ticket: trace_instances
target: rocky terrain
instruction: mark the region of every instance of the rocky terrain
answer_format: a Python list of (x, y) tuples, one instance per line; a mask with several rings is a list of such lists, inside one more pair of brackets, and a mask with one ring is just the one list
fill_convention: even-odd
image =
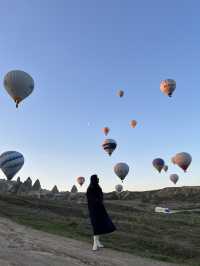
[[(116, 193), (115, 191), (108, 193), (104, 193), (105, 200), (115, 200), (134, 201), (136, 202), (156, 204), (161, 203), (173, 205), (173, 201), (176, 205), (178, 201), (179, 202), (184, 202), (191, 203), (193, 207), (196, 205), (198, 208), (200, 201), (200, 186), (187, 186), (183, 187), (172, 187), (149, 191), (138, 192), (128, 191), (124, 191), (120, 193)], [(59, 192), (59, 191), (56, 185), (51, 189), (53, 190), (42, 189), (40, 182), (38, 178), (33, 185), (30, 176), (22, 183), (19, 176), (16, 181), (11, 181), (4, 179), (0, 179), (0, 194), (4, 194), (34, 197), (38, 198), (57, 199), (65, 200), (70, 199), (85, 201), (85, 193), (78, 193), (77, 186), (73, 185), (70, 192), (66, 191)]]

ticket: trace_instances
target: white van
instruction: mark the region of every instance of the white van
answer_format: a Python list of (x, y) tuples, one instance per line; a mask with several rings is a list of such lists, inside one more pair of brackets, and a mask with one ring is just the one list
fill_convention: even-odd
[(157, 207), (155, 207), (155, 212), (160, 213), (170, 213), (171, 212), (169, 208)]

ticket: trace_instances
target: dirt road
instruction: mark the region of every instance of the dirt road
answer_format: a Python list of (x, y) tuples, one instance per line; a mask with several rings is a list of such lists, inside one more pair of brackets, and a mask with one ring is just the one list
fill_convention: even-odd
[(91, 245), (86, 243), (38, 231), (17, 224), (5, 218), (0, 218), (0, 266), (78, 266), (86, 266), (84, 265), (93, 266), (165, 266), (176, 265), (172, 264), (164, 263), (142, 258), (128, 254), (115, 251), (108, 249), (102, 249), (96, 252), (91, 252)]

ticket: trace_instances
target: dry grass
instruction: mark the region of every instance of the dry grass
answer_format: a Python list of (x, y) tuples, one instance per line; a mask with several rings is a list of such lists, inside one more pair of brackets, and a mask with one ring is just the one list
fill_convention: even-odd
[[(153, 206), (147, 203), (115, 200), (106, 202), (107, 207), (118, 229), (115, 233), (103, 237), (106, 245), (111, 248), (157, 259), (159, 260), (184, 263), (194, 266), (200, 266), (200, 213), (179, 213), (171, 215), (158, 214), (152, 213)], [(86, 204), (67, 201), (56, 201), (31, 199), (20, 197), (0, 196), (0, 215), (8, 217), (17, 222), (23, 224), (30, 226), (36, 229), (45, 231), (56, 234), (86, 241), (91, 241), (91, 229), (88, 217)]]

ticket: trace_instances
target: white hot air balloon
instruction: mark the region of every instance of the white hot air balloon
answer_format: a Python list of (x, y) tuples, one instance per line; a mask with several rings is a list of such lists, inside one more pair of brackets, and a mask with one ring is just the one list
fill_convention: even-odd
[(123, 186), (120, 184), (119, 184), (115, 186), (115, 189), (117, 193), (121, 193), (123, 190)]
[(114, 167), (114, 171), (117, 176), (123, 181), (127, 175), (129, 171), (129, 167), (126, 163), (120, 162), (121, 163), (117, 163)]
[(81, 176), (77, 177), (77, 183), (81, 186), (84, 184), (85, 180), (85, 178)]
[(162, 80), (160, 84), (160, 90), (166, 95), (170, 97), (172, 97), (172, 95), (176, 88), (176, 81), (172, 79), (165, 79), (167, 80)]
[(15, 175), (22, 167), (24, 163), (24, 158), (22, 154), (18, 152), (14, 151), (9, 151), (2, 153), (0, 157), (0, 167), (6, 176), (8, 180), (11, 180)]
[(16, 107), (18, 107), (19, 103), (22, 101), (32, 93), (34, 89), (34, 81), (32, 77), (27, 73), (23, 71), (19, 70), (14, 70), (7, 73), (4, 78), (4, 86), (9, 95), (10, 95), (15, 102), (16, 103)]
[(189, 153), (183, 152), (179, 153), (177, 153), (172, 159), (172, 161), (175, 163), (173, 164), (177, 164), (185, 173), (187, 169), (188, 168), (192, 161), (192, 157)]
[(171, 174), (170, 176), (170, 180), (175, 184), (176, 184), (179, 178), (180, 177), (176, 174)]
[(102, 145), (103, 149), (107, 152), (109, 156), (111, 156), (113, 152), (116, 148), (117, 146), (117, 142), (115, 140), (111, 139), (105, 139)]

